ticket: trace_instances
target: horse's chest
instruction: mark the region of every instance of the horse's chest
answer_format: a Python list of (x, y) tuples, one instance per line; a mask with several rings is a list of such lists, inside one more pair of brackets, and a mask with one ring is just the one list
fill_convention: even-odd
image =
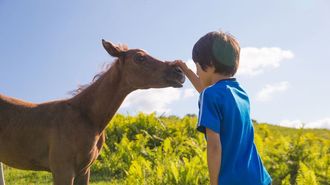
[(96, 160), (99, 155), (103, 142), (103, 137), (100, 137), (100, 138), (92, 143), (84, 145), (84, 147), (82, 147), (78, 153), (77, 158), (77, 162), (80, 169), (85, 168), (91, 166), (94, 161)]
[(92, 165), (92, 164), (97, 158), (99, 154), (99, 151), (95, 145), (92, 149), (91, 147), (90, 150), (88, 152), (82, 153), (77, 156), (77, 165), (78, 163), (77, 167), (80, 169), (83, 169), (88, 167)]

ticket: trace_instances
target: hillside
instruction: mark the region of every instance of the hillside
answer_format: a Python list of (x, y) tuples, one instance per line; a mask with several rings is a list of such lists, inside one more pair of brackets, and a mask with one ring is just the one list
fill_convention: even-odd
[[(142, 113), (134, 117), (130, 116), (116, 115), (109, 125), (106, 131), (107, 136), (105, 145), (99, 158), (94, 164), (92, 168), (91, 184), (154, 184), (158, 185), (173, 184), (206, 184), (209, 182), (206, 161), (205, 140), (203, 134), (197, 133), (195, 128), (197, 119), (195, 117), (187, 116), (183, 118), (179, 118), (174, 116), (166, 117), (158, 117), (154, 114), (147, 115)], [(277, 185), (281, 184), (285, 185), (294, 184), (300, 185), (311, 184), (330, 184), (330, 131), (323, 129), (297, 129), (281, 127), (262, 123), (255, 122), (255, 143), (266, 167), (273, 179), (273, 184)], [(5, 166), (5, 176), (7, 185), (32, 184), (51, 184), (51, 174), (44, 172), (28, 172), (18, 170)]]

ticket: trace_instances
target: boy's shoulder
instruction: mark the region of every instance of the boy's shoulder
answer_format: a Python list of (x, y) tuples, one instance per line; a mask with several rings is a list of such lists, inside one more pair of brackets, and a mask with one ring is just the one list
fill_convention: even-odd
[(227, 91), (225, 86), (218, 86), (217, 84), (213, 84), (213, 85), (207, 87), (202, 91), (200, 95), (200, 99), (203, 101), (210, 102), (219, 103), (221, 102), (216, 100), (219, 100), (224, 99), (225, 96), (227, 92), (225, 91)]
[(231, 88), (237, 88), (239, 85), (236, 79), (234, 78), (229, 78), (231, 79), (227, 79), (221, 80), (209, 86), (204, 89), (204, 93), (206, 93), (208, 95), (216, 95), (228, 93), (228, 90)]
[(246, 92), (244, 90), (240, 85), (235, 78), (231, 78), (231, 79), (222, 80), (217, 82), (212, 85), (205, 88), (202, 92), (200, 98), (202, 98), (211, 99), (215, 101), (218, 100), (228, 100), (232, 98), (234, 94), (238, 94), (247, 96)]

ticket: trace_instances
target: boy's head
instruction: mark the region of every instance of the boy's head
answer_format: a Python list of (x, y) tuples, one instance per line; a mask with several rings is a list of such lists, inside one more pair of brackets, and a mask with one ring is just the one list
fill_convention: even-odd
[(214, 72), (218, 73), (225, 76), (234, 76), (238, 68), (239, 62), (240, 51), (240, 47), (238, 42), (232, 35), (222, 32), (218, 31), (214, 31), (206, 34), (197, 41), (193, 48), (192, 54), (193, 62), (198, 63), (204, 72), (209, 67), (213, 67), (215, 68)]

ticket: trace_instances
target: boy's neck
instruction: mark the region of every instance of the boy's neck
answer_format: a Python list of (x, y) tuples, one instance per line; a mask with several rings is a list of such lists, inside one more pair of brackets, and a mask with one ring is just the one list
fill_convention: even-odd
[(215, 84), (216, 83), (221, 80), (230, 79), (231, 77), (232, 76), (227, 76), (216, 73), (213, 73), (215, 74), (211, 76), (211, 85)]

